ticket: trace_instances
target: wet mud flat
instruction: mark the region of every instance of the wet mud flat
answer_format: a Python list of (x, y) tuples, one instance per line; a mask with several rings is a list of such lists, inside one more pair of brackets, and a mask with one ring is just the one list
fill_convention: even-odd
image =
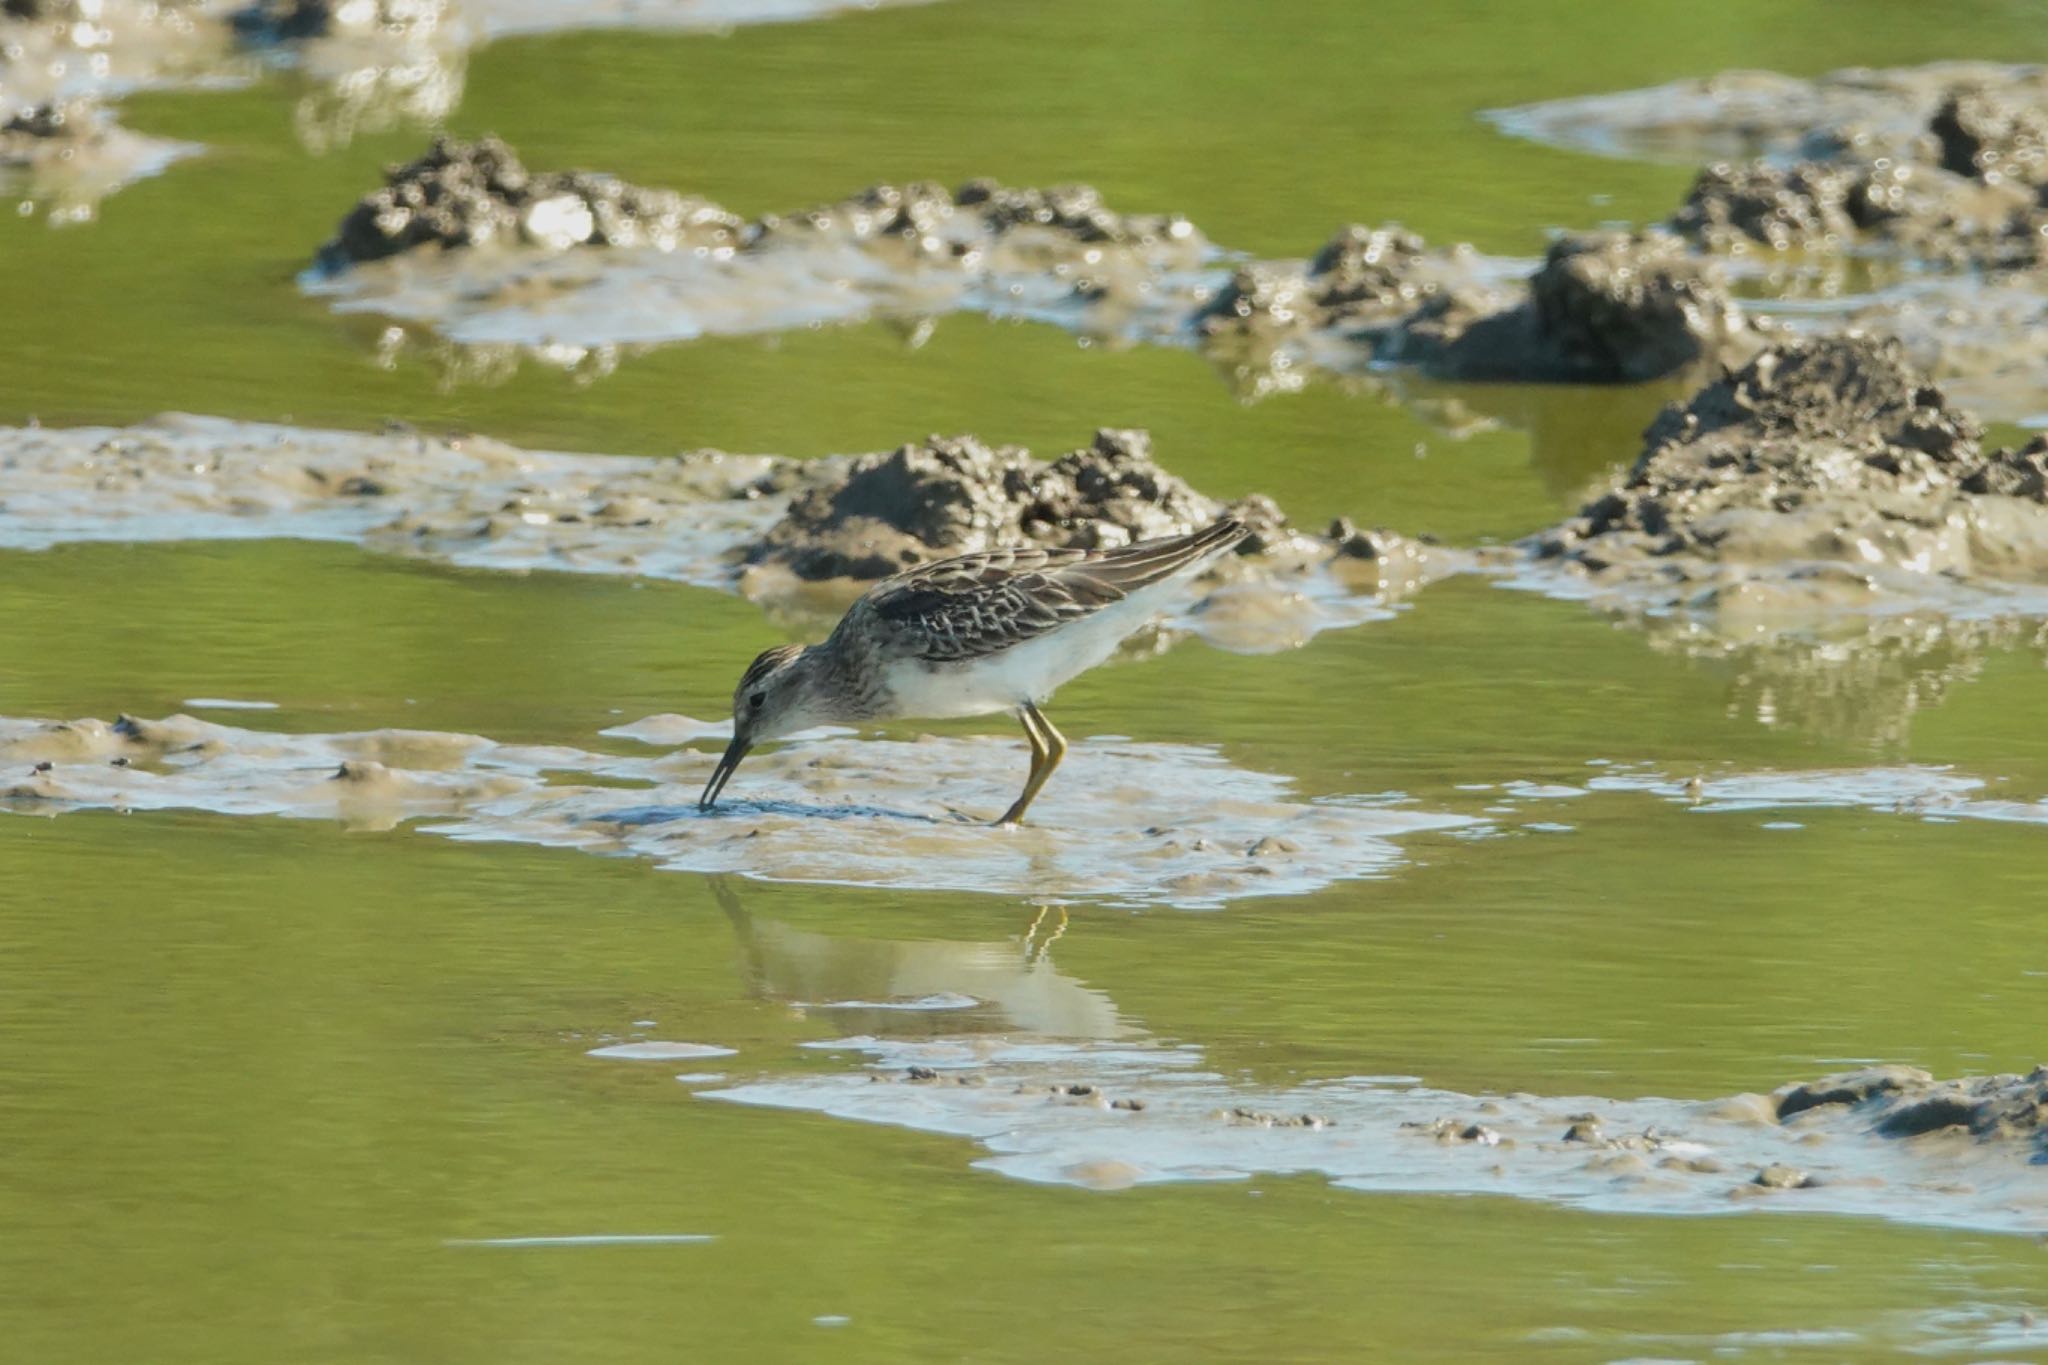
[(2048, 825), (2048, 804), (2000, 797), (1981, 779), (1942, 768), (1906, 767), (1681, 776), (1617, 764), (1576, 788), (1505, 781), (1500, 791), (1433, 806), (1396, 792), (1299, 798), (1287, 778), (1234, 766), (1212, 747), (1081, 736), (1025, 828), (995, 828), (988, 823), (1010, 800), (1026, 766), (1016, 737), (875, 739), (822, 730), (753, 759), (715, 812), (695, 808), (730, 724), (663, 715), (609, 729), (605, 738), (669, 750), (658, 754), (499, 742), (474, 734), (391, 729), (337, 734), (268, 732), (180, 716), (57, 721), (0, 717), (0, 811), (51, 816), (82, 810), (177, 810), (335, 820), (358, 829), (414, 825), (423, 833), (470, 841), (509, 842), (647, 859), (668, 870), (735, 874), (772, 881), (1003, 894), (1031, 901), (1210, 909), (1242, 897), (1304, 894), (1340, 882), (1394, 874), (1410, 862), (1401, 841), (1419, 835), (1487, 838), (1523, 825), (1569, 833), (1557, 819), (1575, 800), (1656, 798), (1693, 807), (1701, 815), (1854, 808), (1912, 818)]
[[(1213, 908), (1243, 896), (1302, 894), (1339, 881), (1387, 874), (1405, 861), (1400, 838), (1473, 825), (1473, 816), (1427, 809), (1395, 797), (1308, 801), (1291, 794), (1287, 778), (1233, 767), (1211, 748), (1102, 738), (1080, 741), (1024, 829), (996, 828), (987, 823), (1011, 800), (1026, 764), (1015, 738), (861, 740), (827, 733), (755, 758), (715, 812), (698, 812), (695, 802), (716, 761), (716, 746), (639, 756), (558, 746), (504, 745), (476, 735), (393, 730), (321, 735), (255, 731), (181, 715), (159, 720), (0, 721), (0, 808), (18, 814), (171, 809), (338, 820), (361, 829), (417, 822), (422, 832), (469, 841), (512, 842), (647, 859), (666, 869), (808, 883), (969, 892), (1114, 905)], [(722, 739), (728, 725), (659, 716), (609, 732), (616, 739), (668, 746)], [(1184, 792), (1168, 818), (1156, 802), (1159, 791)]]
[(1386, 1193), (1497, 1194), (1615, 1212), (1703, 1215), (1752, 1211), (1828, 1213), (2022, 1235), (2048, 1232), (2048, 1180), (2042, 1177), (2048, 1070), (1944, 1082), (1911, 1067), (1879, 1067), (1786, 1084), (1773, 1092), (1701, 1101), (1462, 1094), (1433, 1090), (1408, 1077), (1362, 1077), (1274, 1090), (1252, 1088), (1204, 1069), (1200, 1048), (1136, 1042), (1086, 1044), (972, 1037), (910, 1041), (857, 1037), (814, 1047), (855, 1054), (864, 1064), (855, 1072), (760, 1079), (700, 1094), (715, 1100), (817, 1113), (973, 1139), (988, 1153), (973, 1164), (1017, 1179), (1103, 1189), (1164, 1182), (1242, 1180), (1264, 1175), (1320, 1174), (1339, 1188)]
[(1025, 542), (1098, 549), (1193, 530), (1228, 512), (1254, 528), (1242, 554), (1223, 564), (1185, 619), (1218, 643), (1246, 650), (1297, 644), (1319, 629), (1379, 619), (1392, 601), (1446, 574), (1476, 572), (1643, 618), (1673, 615), (1738, 634), (1916, 613), (1972, 622), (2048, 617), (2048, 441), (1988, 449), (1980, 424), (1912, 365), (1897, 342), (1853, 336), (1777, 343), (1655, 420), (1636, 463), (1572, 517), (1512, 548), (1447, 547), (1341, 521), (1319, 532), (1294, 527), (1270, 500), (1255, 496), (1229, 503), (1201, 494), (1162, 465), (1143, 431), (1110, 429), (1052, 461), (966, 436), (924, 438), (885, 453), (806, 460), (700, 451), (663, 459), (527, 452), (486, 438), (328, 432), (176, 416), (127, 428), (0, 430), (0, 545), (31, 549), (71, 540), (305, 536), (503, 569), (552, 568), (661, 576), (793, 602), (823, 583), (825, 608), (854, 585), (948, 555)]
[(1103, 430), (1088, 445), (1046, 462), (1017, 447), (992, 447), (970, 436), (926, 438), (885, 453), (804, 460), (698, 451), (665, 458), (579, 455), (526, 450), (479, 436), (437, 437), (406, 429), (357, 434), (175, 415), (127, 428), (0, 428), (0, 547), (31, 550), (75, 541), (292, 538), (352, 541), (369, 549), (481, 568), (626, 574), (696, 583), (823, 615), (843, 607), (863, 584), (914, 564), (1007, 543), (1106, 546), (1197, 529), (1229, 510), (1256, 528), (1244, 553), (1201, 581), (1174, 625), (1228, 648), (1255, 653), (1299, 645), (1320, 631), (1385, 618), (1396, 599), (1463, 564), (1459, 552), (1340, 522), (1317, 534), (1292, 528), (1269, 499), (1225, 503), (1203, 495), (1157, 464), (1143, 431)]

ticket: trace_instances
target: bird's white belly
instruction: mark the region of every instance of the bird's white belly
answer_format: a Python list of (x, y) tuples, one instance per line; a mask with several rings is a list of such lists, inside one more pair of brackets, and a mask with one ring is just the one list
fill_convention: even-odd
[(891, 666), (887, 680), (895, 715), (910, 718), (945, 719), (1017, 710), (1024, 702), (1043, 702), (1063, 683), (1106, 660), (1126, 637), (1153, 618), (1163, 583), (1058, 629), (993, 654), (961, 663), (929, 664), (907, 660)]

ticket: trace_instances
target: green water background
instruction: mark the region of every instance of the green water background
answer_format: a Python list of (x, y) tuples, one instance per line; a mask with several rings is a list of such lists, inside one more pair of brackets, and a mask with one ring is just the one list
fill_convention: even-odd
[[(2026, 1241), (1792, 1216), (1691, 1220), (1593, 1215), (1493, 1199), (1364, 1197), (1300, 1179), (1105, 1194), (1019, 1185), (972, 1169), (964, 1142), (694, 1101), (666, 1066), (592, 1062), (592, 1040), (653, 1018), (657, 1034), (739, 1047), (732, 1072), (844, 1065), (792, 1045), (845, 1033), (846, 1020), (799, 1008), (790, 978), (871, 997), (912, 952), (1013, 953), (1033, 908), (1004, 898), (725, 883), (576, 855), (278, 821), (103, 814), (0, 820), (0, 1335), (18, 1360), (189, 1362), (1216, 1359), (1884, 1358), (1948, 1314), (2048, 1309), (2041, 1248)], [(1182, 211), (1226, 247), (1304, 255), (1345, 221), (1397, 219), (1435, 239), (1533, 255), (1548, 228), (1662, 217), (1690, 173), (1514, 144), (1473, 117), (1481, 108), (1757, 65), (1797, 73), (1954, 56), (2041, 60), (2048, 38), (2039, 4), (1026, 3), (966, 0), (715, 37), (584, 34), (500, 43), (474, 54), (453, 131), (502, 133), (537, 167), (587, 164), (759, 213), (908, 177), (1094, 182), (1118, 208)], [(1167, 465), (1218, 496), (1265, 490), (1306, 523), (1335, 514), (1465, 540), (1528, 532), (1623, 458), (1663, 393), (1581, 390), (1452, 392), (1507, 423), (1456, 441), (1402, 407), (1330, 385), (1246, 406), (1193, 354), (1084, 347), (1055, 329), (949, 317), (917, 348), (892, 324), (668, 346), (589, 386), (529, 365), (507, 385), (445, 387), (428, 364), (376, 365), (373, 320), (335, 318), (291, 279), (380, 165), (418, 151), (417, 129), (311, 157), (291, 135), (292, 77), (242, 90), (132, 99), (126, 121), (211, 150), (108, 201), (91, 227), (0, 218), (0, 421), (127, 422), (169, 409), (362, 428), (388, 417), (564, 449), (848, 451), (953, 429), (1060, 451), (1101, 425), (1149, 426)], [(1415, 863), (1389, 879), (1204, 914), (1079, 911), (1053, 961), (1132, 1028), (1199, 1046), (1250, 1084), (1393, 1072), (1460, 1089), (1714, 1096), (1875, 1059), (1962, 1073), (2033, 1065), (2048, 1021), (2039, 909), (2048, 877), (2034, 830), (1857, 812), (1800, 814), (1801, 829), (1606, 796), (1558, 806), (1569, 833), (1410, 840)], [(425, 568), (326, 545), (85, 546), (0, 557), (0, 715), (165, 714), (195, 696), (264, 697), (282, 708), (250, 723), (320, 731), (398, 725), (583, 744), (623, 715), (717, 712), (738, 665), (779, 632), (743, 601), (667, 584)], [(1259, 659), (1191, 647), (1074, 683), (1055, 712), (1066, 731), (1212, 744), (1313, 794), (1393, 791), (1473, 807), (1460, 783), (1583, 779), (1593, 759), (1692, 769), (1947, 762), (2023, 796), (2048, 789), (2048, 692), (2038, 651), (1979, 648), (1887, 738), (1824, 717), (1901, 705), (1897, 686), (1761, 723), (1736, 663), (1678, 657), (1588, 611), (1467, 582), (1430, 589), (1399, 617)], [(708, 1245), (518, 1250), (447, 1246), (449, 1239), (590, 1232), (705, 1232)], [(768, 925), (785, 961), (748, 951)]]

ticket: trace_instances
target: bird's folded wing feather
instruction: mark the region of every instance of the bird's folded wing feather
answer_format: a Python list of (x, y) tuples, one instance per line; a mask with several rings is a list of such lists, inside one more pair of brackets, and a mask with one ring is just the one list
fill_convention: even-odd
[(933, 662), (969, 660), (998, 652), (1090, 614), (1210, 558), (1242, 540), (1248, 532), (1238, 520), (1228, 517), (1188, 535), (1142, 542), (1103, 553), (1064, 548), (1028, 547), (965, 555), (912, 570), (877, 585), (860, 605), (895, 650)]
[(895, 647), (905, 654), (935, 662), (965, 661), (996, 653), (1088, 615), (1126, 596), (1124, 590), (1095, 573), (1084, 551), (1024, 548), (964, 556), (918, 569), (878, 585), (863, 603)]

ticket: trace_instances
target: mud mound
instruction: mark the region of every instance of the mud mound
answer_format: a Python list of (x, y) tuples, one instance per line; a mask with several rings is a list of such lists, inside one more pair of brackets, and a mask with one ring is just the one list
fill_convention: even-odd
[(1847, 1072), (1781, 1088), (1772, 1095), (1780, 1121), (1809, 1113), (1839, 1111), (1831, 1116), (1879, 1136), (1904, 1139), (1941, 1138), (2010, 1145), (2048, 1162), (2048, 1065), (2026, 1074), (1939, 1081), (1925, 1071), (1910, 1067), (1882, 1066)]
[(1446, 379), (1612, 383), (1645, 381), (1737, 358), (1753, 345), (1747, 322), (1713, 267), (1686, 253), (1678, 243), (1660, 236), (1608, 233), (1567, 236), (1552, 244), (1521, 301), (1494, 311), (1449, 301), (1404, 321), (1390, 354)]
[(319, 250), (318, 265), (330, 271), (427, 246), (451, 249), (515, 243), (557, 251), (576, 246), (650, 246), (669, 251), (685, 245), (730, 249), (737, 240), (741, 220), (702, 200), (634, 186), (609, 176), (578, 171), (533, 174), (504, 143), (490, 136), (470, 144), (442, 137), (414, 162), (387, 169), (385, 187), (364, 197), (341, 221), (334, 238)]
[[(1857, 1078), (1835, 1078), (1778, 1092), (1703, 1101), (1516, 1094), (1468, 1095), (1428, 1088), (1407, 1077), (1346, 1079), (1270, 1091), (1233, 1083), (1204, 1068), (1200, 1049), (1135, 1041), (1087, 1044), (965, 1036), (912, 1042), (861, 1036), (813, 1046), (860, 1055), (865, 1065), (850, 1073), (813, 1072), (750, 1082), (705, 1094), (707, 1098), (821, 1113), (974, 1139), (988, 1153), (975, 1164), (1020, 1179), (1093, 1188), (1318, 1173), (1340, 1188), (1389, 1193), (1502, 1194), (1608, 1212), (1706, 1215), (1745, 1210), (1838, 1214), (2018, 1234), (2048, 1230), (2048, 1185), (2030, 1178), (2048, 1067), (2027, 1076), (1937, 1083), (1907, 1068), (1886, 1069), (1897, 1089), (1860, 1102)], [(1963, 1114), (1972, 1138), (1895, 1140)], [(1817, 1086), (1819, 1102), (1787, 1108)]]
[[(1715, 269), (1667, 236), (1604, 233), (1567, 236), (1553, 243), (1538, 269), (1522, 281), (1463, 246), (1441, 253), (1402, 229), (1351, 227), (1327, 244), (1305, 270), (1282, 263), (1245, 264), (1195, 315), (1195, 327), (1212, 349), (1250, 351), (1272, 364), (1306, 363), (1347, 370), (1375, 363), (1416, 366), (1431, 377), (1450, 380), (1615, 383), (1657, 378), (1711, 362), (1737, 360), (1754, 348), (1747, 323)], [(1347, 345), (1361, 353), (1348, 362), (1334, 352)]]
[(840, 201), (744, 223), (697, 198), (623, 186), (606, 176), (530, 174), (502, 143), (440, 144), (353, 209), (301, 282), (343, 311), (365, 311), (426, 324), (458, 348), (511, 348), (553, 364), (594, 350), (888, 317), (914, 321), (920, 340), (935, 317), (957, 311), (1048, 321), (1104, 338), (1159, 341), (1175, 337), (1216, 281), (1212, 246), (1179, 216), (1115, 212), (1090, 187), (1016, 188), (975, 180), (952, 192), (929, 182), (876, 185)]
[(1674, 231), (1715, 251), (1732, 251), (1756, 242), (1777, 250), (1838, 245), (1847, 241), (1858, 227), (1849, 206), (1857, 190), (1848, 171), (1813, 161), (1783, 167), (1765, 162), (1719, 163), (1704, 167), (1671, 224)]
[(800, 494), (785, 515), (747, 555), (749, 563), (782, 563), (802, 578), (876, 578), (934, 559), (1028, 541), (1096, 549), (1192, 531), (1214, 520), (1223, 504), (1201, 495), (1152, 461), (1149, 437), (1144, 432), (1102, 430), (1091, 445), (1047, 464), (1016, 447), (991, 448), (972, 437), (937, 438), (851, 463), (840, 481)]
[(1338, 232), (1304, 268), (1287, 263), (1250, 262), (1235, 269), (1228, 284), (1211, 297), (1195, 315), (1195, 326), (1207, 337), (1277, 336), (1301, 329), (1354, 329), (1392, 323), (1459, 278), (1458, 248), (1447, 254), (1431, 253), (1422, 238), (1397, 224), (1369, 227), (1354, 224)]
[(2048, 576), (2048, 504), (2039, 499), (1975, 491), (1992, 487), (2026, 489), (2038, 453), (1981, 454), (1979, 427), (1908, 363), (1899, 342), (1850, 336), (1778, 345), (1659, 417), (1646, 433), (1644, 453), (1624, 480), (1586, 505), (1578, 517), (1530, 543), (1539, 556), (1566, 560), (1601, 581), (1667, 584), (1714, 578), (1718, 569), (1802, 577), (1818, 591), (1832, 584), (1866, 593), (1941, 578), (2040, 581)]

